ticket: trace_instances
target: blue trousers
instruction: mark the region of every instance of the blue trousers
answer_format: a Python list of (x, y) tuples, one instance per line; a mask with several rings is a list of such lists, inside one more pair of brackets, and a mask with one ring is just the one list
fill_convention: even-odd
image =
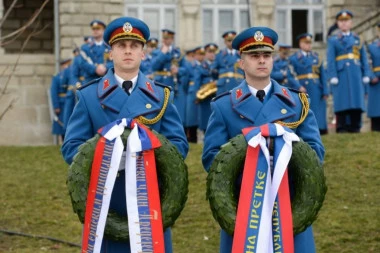
[[(303, 232), (299, 234), (294, 237), (294, 245), (295, 253), (314, 253), (316, 252), (312, 229), (311, 225)], [(234, 238), (229, 235), (223, 230), (221, 230), (220, 241), (220, 253), (231, 253), (232, 249), (232, 243), (233, 239)]]

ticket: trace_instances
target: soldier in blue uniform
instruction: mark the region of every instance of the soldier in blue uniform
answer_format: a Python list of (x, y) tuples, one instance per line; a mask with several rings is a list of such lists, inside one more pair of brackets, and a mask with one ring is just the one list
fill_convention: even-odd
[(149, 38), (146, 44), (145, 49), (145, 54), (144, 59), (141, 64), (140, 68), (141, 72), (147, 76), (147, 78), (152, 79), (153, 79), (152, 60), (152, 51), (158, 48), (158, 39), (156, 38)]
[(369, 82), (370, 71), (365, 49), (363, 46), (363, 40), (356, 34), (350, 31), (352, 24), (353, 13), (347, 10), (343, 10), (337, 13), (336, 18), (337, 24), (339, 28), (339, 32), (335, 35), (329, 37), (327, 45), (327, 75), (330, 82), (334, 103), (334, 110), (337, 119), (336, 130), (338, 133), (347, 132), (351, 133), (360, 132), (361, 124), (361, 116), (364, 109), (364, 84)]
[(186, 99), (187, 103), (186, 104), (186, 125), (187, 131), (188, 141), (192, 143), (197, 143), (197, 131), (199, 124), (199, 102), (196, 96), (199, 86), (199, 79), (204, 58), (205, 54), (205, 48), (200, 46), (195, 48), (194, 51), (193, 72), (192, 75), (193, 82), (189, 84), (188, 92)]
[(175, 32), (171, 30), (167, 29), (162, 29), (162, 43), (161, 47), (157, 49), (152, 52), (152, 69), (154, 73), (154, 80), (165, 84), (172, 87), (176, 93), (178, 89), (178, 77), (180, 69), (179, 68), (179, 62), (181, 55), (180, 49), (174, 45), (174, 40)]
[[(318, 127), (312, 111), (304, 112), (305, 118), (301, 117), (303, 113), (305, 99), (301, 99), (297, 91), (292, 90), (280, 85), (274, 80), (269, 78), (273, 65), (273, 58), (272, 53), (278, 37), (276, 32), (266, 27), (252, 27), (241, 32), (233, 41), (233, 47), (241, 52), (240, 67), (245, 71), (245, 80), (232, 90), (216, 97), (211, 104), (212, 112), (206, 132), (202, 159), (204, 168), (208, 171), (221, 146), (237, 135), (242, 133), (243, 128), (262, 125), (270, 122), (283, 121), (285, 125), (289, 122), (297, 122), (292, 130), (315, 150), (321, 161), (324, 157), (324, 148), (320, 138)], [(315, 253), (315, 247), (311, 226), (303, 232), (294, 237), (295, 253)], [(220, 241), (220, 253), (231, 253), (232, 237), (222, 230)]]
[(368, 104), (367, 115), (371, 120), (371, 131), (380, 131), (380, 73), (380, 23), (377, 24), (378, 34), (378, 38), (372, 43), (368, 46), (368, 50), (370, 57), (372, 61), (372, 72), (370, 84), (368, 88)]
[(326, 71), (320, 58), (317, 52), (312, 52), (312, 35), (308, 33), (304, 33), (297, 36), (299, 43), (300, 50), (294, 54), (289, 59), (296, 75), (301, 87), (305, 87), (311, 101), (310, 104), (310, 108), (314, 113), (318, 124), (319, 130), (321, 134), (327, 134), (328, 130), (327, 123), (327, 100), (329, 92), (327, 86), (327, 82)]
[(85, 43), (80, 47), (79, 54), (74, 59), (72, 69), (72, 74), (69, 83), (65, 108), (65, 114), (64, 118), (67, 125), (67, 123), (75, 105), (75, 90), (82, 85), (105, 74), (107, 70), (113, 66), (113, 63), (109, 56), (110, 47), (103, 40), (103, 35), (106, 24), (99, 20), (95, 19), (90, 24), (92, 31), (92, 37), (88, 36), (84, 36)]
[(212, 71), (213, 71), (214, 79), (218, 79), (217, 84), (217, 95), (221, 94), (237, 86), (244, 78), (243, 71), (239, 67), (238, 63), (240, 59), (240, 55), (236, 50), (232, 48), (232, 41), (236, 35), (236, 31), (227, 31), (222, 35), (226, 48), (220, 51), (216, 56), (216, 58), (211, 67)]
[(274, 59), (273, 69), (271, 74), (271, 78), (275, 80), (280, 84), (285, 86), (291, 88), (298, 90), (302, 92), (306, 92), (306, 89), (302, 86), (300, 85), (298, 81), (294, 75), (294, 72), (292, 66), (291, 66), (288, 58), (290, 53), (291, 47), (290, 45), (284, 44), (279, 44), (278, 47), (278, 54)]
[(63, 141), (65, 133), (64, 124), (64, 106), (66, 99), (66, 94), (68, 86), (70, 75), (70, 69), (69, 65), (71, 64), (71, 58), (60, 60), (60, 71), (57, 75), (53, 76), (51, 85), (50, 90), (52, 104), (54, 112), (54, 120), (52, 126), (52, 135), (58, 135), (63, 139), (59, 141)]
[(209, 43), (204, 46), (205, 52), (205, 58), (197, 72), (197, 76), (194, 77), (195, 82), (195, 86), (197, 90), (197, 99), (199, 102), (199, 124), (198, 128), (205, 132), (207, 127), (208, 121), (211, 114), (211, 110), (210, 103), (212, 98), (215, 97), (216, 91), (216, 79), (215, 81), (212, 75), (211, 68), (212, 63), (215, 59), (215, 54), (219, 47), (214, 43)]
[[(135, 118), (142, 116), (152, 121), (146, 123), (149, 127), (165, 136), (169, 141), (175, 145), (185, 159), (188, 151), (188, 143), (178, 114), (175, 107), (172, 103), (173, 95), (169, 87), (157, 83), (147, 78), (139, 69), (144, 54), (143, 47), (150, 34), (148, 26), (140, 20), (129, 17), (123, 17), (114, 20), (107, 27), (104, 34), (104, 39), (111, 47), (110, 54), (114, 62), (114, 68), (109, 69), (105, 76), (87, 84), (78, 89), (76, 93), (78, 100), (68, 125), (65, 141), (62, 147), (62, 153), (66, 162), (70, 164), (78, 150), (78, 147), (96, 134), (98, 129), (118, 119), (125, 118)], [(117, 178), (113, 189), (110, 207), (121, 215), (126, 216), (125, 177), (123, 169)], [(102, 252), (123, 253), (130, 252), (129, 242), (126, 243), (103, 239)], [(172, 253), (171, 232), (168, 228), (165, 232), (165, 253)], [(167, 102), (167, 108), (163, 107)], [(159, 116), (164, 109), (162, 116)]]

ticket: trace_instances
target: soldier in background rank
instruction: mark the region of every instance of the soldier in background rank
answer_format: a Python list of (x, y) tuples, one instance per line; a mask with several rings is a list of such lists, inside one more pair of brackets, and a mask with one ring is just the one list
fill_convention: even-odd
[(53, 76), (51, 85), (50, 90), (51, 99), (54, 112), (54, 120), (52, 126), (52, 134), (60, 136), (61, 138), (60, 143), (64, 140), (65, 131), (64, 124), (64, 107), (66, 99), (66, 94), (69, 80), (71, 72), (70, 65), (72, 60), (69, 58), (64, 60), (60, 61), (60, 71), (57, 75)]
[[(133, 119), (141, 116), (149, 127), (163, 135), (178, 149), (184, 159), (187, 155), (188, 145), (179, 116), (175, 107), (171, 102), (173, 98), (173, 94), (168, 87), (154, 82), (146, 77), (139, 69), (144, 54), (143, 48), (150, 33), (148, 26), (142, 21), (131, 17), (123, 17), (111, 21), (104, 34), (105, 41), (112, 47), (111, 54), (114, 61), (114, 68), (109, 69), (105, 76), (83, 86), (77, 90), (78, 102), (74, 109), (73, 114), (68, 125), (65, 141), (62, 147), (62, 153), (66, 162), (71, 165), (74, 156), (78, 151), (78, 147), (94, 136), (100, 128), (118, 119), (127, 118)], [(125, 185), (125, 170), (120, 170), (113, 189), (109, 208), (113, 210), (123, 217), (127, 216)], [(121, 242), (103, 238), (101, 252), (124, 253), (130, 253), (130, 242)], [(164, 235), (166, 253), (172, 253), (171, 229), (167, 228)]]
[(372, 68), (373, 72), (371, 76), (371, 80), (368, 89), (368, 106), (367, 115), (371, 120), (371, 131), (380, 131), (380, 22), (377, 25), (378, 34), (378, 38), (372, 43), (368, 46), (368, 50), (370, 57), (372, 61)]
[(236, 35), (236, 31), (227, 31), (222, 35), (226, 48), (220, 51), (216, 56), (216, 58), (211, 67), (212, 71), (213, 71), (214, 79), (218, 79), (217, 84), (217, 95), (221, 94), (236, 87), (244, 78), (243, 71), (239, 67), (240, 54), (236, 50), (232, 48), (232, 41)]
[[(197, 143), (197, 131), (199, 124), (199, 102), (196, 96), (199, 86), (199, 79), (204, 58), (205, 54), (205, 51), (203, 47), (198, 47), (194, 49), (193, 75), (193, 83), (189, 85), (189, 87), (186, 99), (187, 100), (186, 107), (186, 120), (187, 134), (188, 142)], [(198, 87), (196, 86), (198, 82)]]
[(216, 82), (213, 78), (211, 70), (211, 66), (215, 58), (215, 54), (219, 47), (214, 43), (210, 43), (204, 46), (205, 52), (205, 58), (196, 74), (198, 74), (194, 78), (195, 86), (199, 88), (197, 88), (197, 99), (199, 102), (199, 124), (198, 128), (205, 132), (207, 127), (208, 121), (211, 114), (211, 110), (210, 103), (213, 97), (215, 97), (216, 91)]
[[(327, 103), (328, 93), (326, 71), (318, 54), (312, 51), (312, 35), (308, 33), (304, 33), (297, 36), (299, 43), (300, 50), (294, 54), (289, 59), (291, 64), (296, 74), (301, 87), (305, 88), (310, 98), (310, 108), (314, 113), (318, 124), (319, 130), (321, 134), (327, 134), (328, 130), (327, 123)], [(299, 89), (300, 91), (304, 90)]]
[(162, 29), (162, 43), (161, 47), (157, 49), (152, 52), (152, 68), (154, 75), (154, 80), (172, 87), (175, 93), (178, 89), (179, 62), (181, 54), (179, 48), (174, 46), (174, 40), (175, 32), (171, 30), (167, 29)]
[(140, 66), (140, 70), (150, 79), (153, 79), (152, 62), (152, 51), (158, 48), (158, 39), (156, 38), (150, 38), (147, 42), (145, 48), (145, 55), (143, 60)]
[(290, 53), (291, 47), (290, 45), (284, 44), (279, 44), (278, 47), (279, 47), (278, 54), (274, 59), (274, 64), (273, 69), (271, 74), (271, 78), (275, 80), (280, 84), (285, 86), (291, 88), (298, 90), (302, 92), (306, 92), (306, 89), (302, 86), (300, 85), (298, 81), (294, 75), (295, 74), (293, 69), (290, 63), (288, 58)]
[(336, 14), (336, 19), (339, 30), (337, 34), (329, 37), (327, 45), (327, 69), (328, 79), (330, 82), (334, 105), (334, 110), (337, 119), (336, 128), (337, 133), (349, 132), (354, 133), (360, 132), (361, 124), (361, 117), (362, 113), (365, 109), (364, 102), (364, 84), (369, 82), (370, 71), (365, 49), (363, 46), (363, 40), (356, 34), (350, 31), (352, 26), (352, 12), (346, 10), (342, 10)]

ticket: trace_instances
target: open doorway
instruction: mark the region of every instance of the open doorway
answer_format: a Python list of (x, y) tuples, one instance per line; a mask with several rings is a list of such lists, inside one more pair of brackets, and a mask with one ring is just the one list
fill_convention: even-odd
[(298, 42), (296, 39), (296, 38), (299, 34), (306, 33), (308, 30), (308, 10), (292, 10), (292, 43), (293, 41), (292, 47), (294, 48), (298, 48)]

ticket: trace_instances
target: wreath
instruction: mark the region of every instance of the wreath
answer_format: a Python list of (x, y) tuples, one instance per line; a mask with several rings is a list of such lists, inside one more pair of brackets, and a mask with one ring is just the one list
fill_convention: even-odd
[[(288, 165), (289, 175), (292, 180), (291, 183), (294, 187), (294, 195), (291, 201), (293, 224), (293, 231), (294, 235), (302, 232), (316, 220), (319, 211), (323, 203), (327, 189), (322, 165), (316, 153), (308, 144), (301, 140), (298, 142), (293, 142), (293, 149), (292, 156)], [(247, 146), (244, 136), (240, 134), (232, 139), (224, 145), (216, 156), (211, 166), (207, 179), (207, 195), (214, 218), (219, 224), (228, 234), (233, 235), (235, 226), (237, 207), (237, 200), (236, 183), (243, 170)]]
[[(154, 150), (156, 163), (157, 173), (159, 180), (159, 187), (162, 213), (163, 225), (164, 229), (173, 226), (183, 209), (187, 199), (188, 189), (188, 178), (187, 167), (181, 155), (175, 146), (162, 135), (153, 131), (160, 141), (162, 146)], [(73, 210), (78, 216), (82, 224), (84, 221), (86, 202), (91, 172), (91, 168), (95, 149), (97, 143), (100, 138), (100, 134), (97, 134), (79, 147), (78, 152), (75, 156), (72, 163), (69, 168), (67, 183), (68, 188), (71, 199)], [(116, 241), (129, 241), (128, 218), (121, 216), (110, 208), (108, 215), (104, 235), (107, 238)], [(121, 136), (125, 146), (131, 130), (126, 128)]]

